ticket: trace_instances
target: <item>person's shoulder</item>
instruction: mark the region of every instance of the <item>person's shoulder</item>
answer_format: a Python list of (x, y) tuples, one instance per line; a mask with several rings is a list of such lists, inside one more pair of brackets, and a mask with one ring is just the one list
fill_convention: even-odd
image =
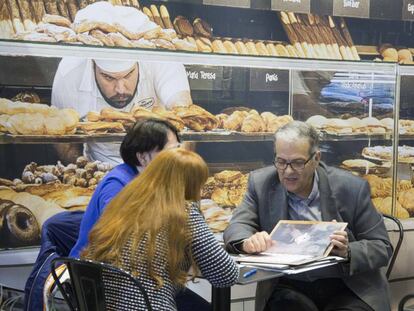
[(125, 163), (123, 163), (116, 166), (110, 171), (105, 176), (102, 181), (104, 183), (113, 182), (111, 181), (117, 180), (121, 182), (122, 183), (126, 183), (128, 182), (137, 175), (137, 169)]
[(83, 72), (87, 63), (87, 59), (76, 57), (65, 57), (67, 58), (63, 58), (59, 64), (57, 73), (58, 72), (61, 77), (65, 77), (72, 74), (78, 72), (76, 71)]
[(249, 175), (250, 179), (253, 183), (261, 185), (269, 183), (272, 183), (276, 181), (277, 174), (276, 170), (274, 166), (267, 166), (253, 171), (249, 173)]

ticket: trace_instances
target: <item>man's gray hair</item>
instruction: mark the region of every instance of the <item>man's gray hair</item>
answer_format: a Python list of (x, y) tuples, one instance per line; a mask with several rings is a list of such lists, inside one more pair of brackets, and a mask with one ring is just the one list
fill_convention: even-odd
[(310, 148), (309, 153), (311, 154), (319, 150), (319, 135), (316, 129), (311, 125), (301, 121), (292, 121), (278, 129), (275, 134), (274, 139), (275, 146), (277, 139), (282, 137), (286, 140), (293, 142), (298, 139), (304, 138), (308, 140)]

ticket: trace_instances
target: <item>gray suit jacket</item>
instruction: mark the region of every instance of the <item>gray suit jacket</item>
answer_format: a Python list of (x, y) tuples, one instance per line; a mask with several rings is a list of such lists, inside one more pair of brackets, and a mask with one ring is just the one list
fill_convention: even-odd
[[(380, 268), (387, 265), (392, 253), (392, 248), (382, 217), (375, 209), (371, 201), (369, 185), (366, 181), (345, 171), (321, 163), (317, 169), (319, 180), (319, 185), (322, 220), (329, 221), (335, 219), (339, 222), (348, 222), (347, 230), (350, 243), (351, 257), (350, 263), (341, 264), (341, 276), (346, 285), (358, 296), (376, 311), (390, 311), (390, 305), (388, 283)], [(266, 231), (270, 233), (279, 220), (288, 219), (286, 191), (279, 181), (275, 167), (266, 167), (250, 173), (247, 192), (240, 206), (236, 209), (229, 226), (224, 233), (224, 241), (229, 252), (239, 253), (233, 245), (259, 231)], [(271, 281), (259, 282), (256, 293), (256, 311), (263, 310), (277, 282)]]

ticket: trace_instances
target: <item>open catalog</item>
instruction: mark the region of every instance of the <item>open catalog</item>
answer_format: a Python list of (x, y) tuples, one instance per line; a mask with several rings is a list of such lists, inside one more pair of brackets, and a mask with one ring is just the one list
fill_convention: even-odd
[(333, 247), (330, 237), (335, 231), (343, 231), (346, 227), (348, 223), (332, 222), (306, 221), (300, 221), (280, 220), (270, 235), (274, 244), (264, 252), (256, 255), (242, 255), (235, 258), (236, 261), (245, 264), (255, 264), (264, 266), (277, 264), (293, 266), (306, 264), (323, 259), (328, 256)]

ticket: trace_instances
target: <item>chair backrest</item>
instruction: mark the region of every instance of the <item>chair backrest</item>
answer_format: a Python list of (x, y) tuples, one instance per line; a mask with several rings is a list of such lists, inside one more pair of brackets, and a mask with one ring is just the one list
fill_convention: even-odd
[(395, 223), (397, 227), (398, 236), (398, 240), (394, 247), (393, 254), (390, 261), (387, 269), (386, 274), (388, 280), (390, 276), (396, 260), (401, 246), (403, 242), (404, 234), (403, 226), (402, 225), (399, 219), (398, 219), (393, 216), (386, 214), (382, 214), (384, 218), (388, 219)]
[[(72, 258), (61, 257), (52, 260), (52, 275), (58, 287), (71, 310), (78, 311), (133, 310), (152, 310), (148, 296), (142, 284), (126, 271), (110, 265), (93, 261), (76, 259)], [(72, 293), (68, 294), (68, 288), (65, 288), (56, 272), (56, 268), (62, 264), (65, 264), (69, 272), (71, 289)]]

